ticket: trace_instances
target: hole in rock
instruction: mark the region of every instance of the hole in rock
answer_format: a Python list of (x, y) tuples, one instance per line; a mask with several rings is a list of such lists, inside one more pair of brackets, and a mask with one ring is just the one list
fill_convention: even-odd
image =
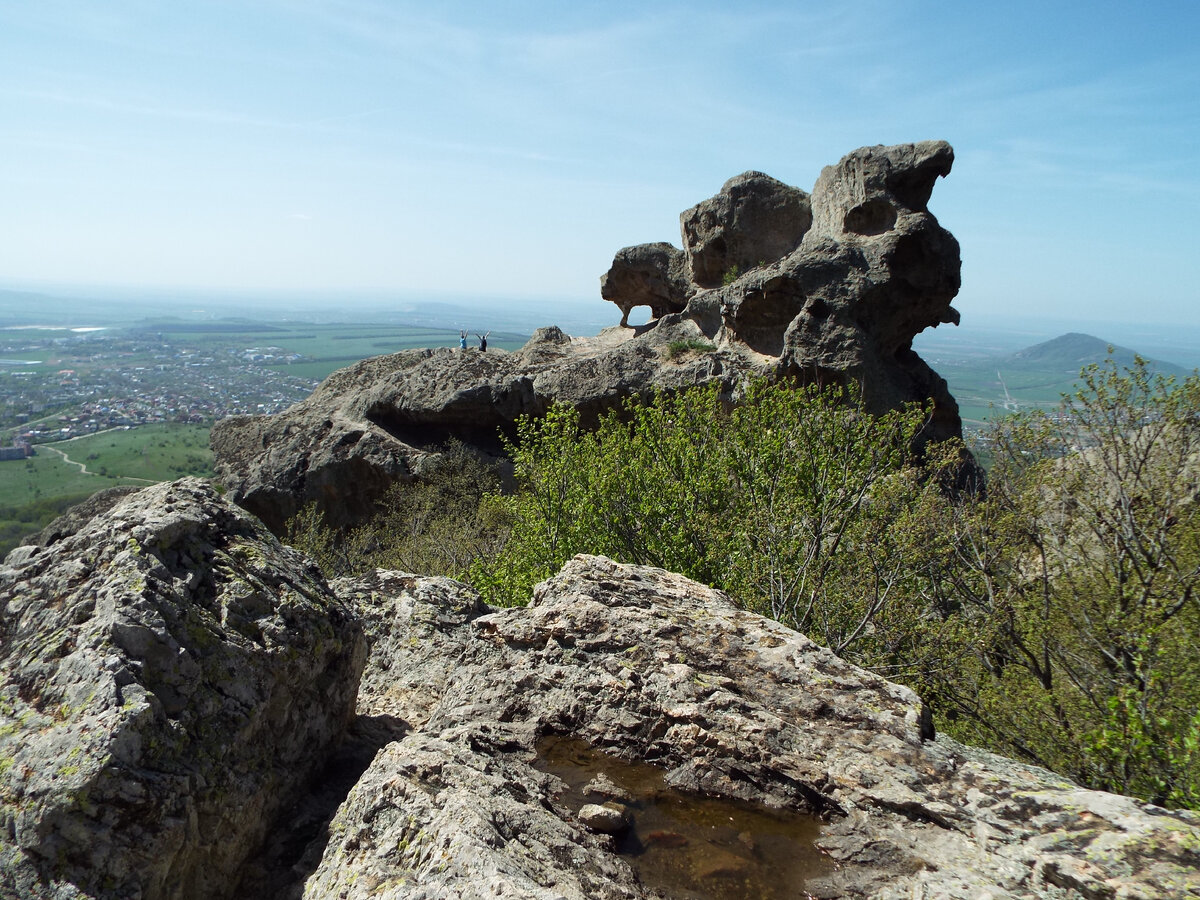
[(629, 314), (626, 324), (631, 327), (636, 328), (650, 323), (653, 318), (652, 313), (652, 308), (649, 304), (632, 307)]
[(568, 787), (557, 799), (575, 814), (586, 804), (608, 804), (628, 811), (629, 827), (614, 836), (618, 853), (625, 856), (645, 886), (677, 900), (714, 900), (796, 898), (807, 880), (831, 873), (837, 866), (813, 845), (822, 825), (816, 817), (743, 801), (675, 789), (666, 784), (663, 770), (646, 763), (624, 761), (598, 750), (579, 739), (551, 735), (538, 742), (536, 768), (560, 778)]
[(846, 213), (843, 224), (845, 231), (867, 236), (882, 234), (894, 228), (897, 218), (897, 212), (885, 199), (871, 199), (853, 208)]

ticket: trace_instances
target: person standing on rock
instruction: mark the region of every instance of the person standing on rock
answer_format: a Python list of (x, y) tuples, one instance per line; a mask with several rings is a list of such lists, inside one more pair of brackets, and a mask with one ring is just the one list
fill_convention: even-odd
[(467, 344), (468, 332), (465, 330), (460, 330), (460, 350), (467, 350)]
[(481, 352), (486, 352), (487, 346), (487, 338), (490, 334), (490, 330), (482, 335), (477, 335), (480, 341), (479, 348)]

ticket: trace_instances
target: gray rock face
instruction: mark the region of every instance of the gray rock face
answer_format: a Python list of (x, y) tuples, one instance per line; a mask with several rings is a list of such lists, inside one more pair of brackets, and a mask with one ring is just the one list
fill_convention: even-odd
[(636, 898), (653, 896), (590, 820), (596, 810), (563, 806), (560, 782), (533, 766), (538, 739), (547, 734), (580, 738), (621, 758), (653, 761), (672, 786), (820, 815), (827, 821), (816, 843), (838, 866), (802, 886), (814, 897), (843, 898), (1176, 898), (1200, 893), (1200, 818), (1081, 788), (1046, 772), (931, 736), (920, 701), (911, 691), (855, 668), (782, 625), (736, 609), (722, 594), (661, 570), (621, 565), (602, 558), (578, 557), (537, 590), (531, 608), (488, 611), (469, 589), (450, 582), (383, 573), (337, 586), (367, 610), (374, 644), (359, 710), (412, 718), (413, 730), (381, 751), (337, 812), (321, 862), (306, 883), (305, 898), (562, 897)]
[[(960, 288), (959, 245), (950, 233), (939, 226), (926, 207), (936, 179), (949, 173), (954, 153), (946, 142), (932, 141), (917, 144), (859, 149), (823, 171), (812, 193), (814, 223), (797, 252), (775, 271), (764, 272), (755, 287), (728, 298), (725, 323), (736, 332), (750, 334), (763, 350), (779, 353), (791, 371), (846, 374), (862, 383), (868, 402), (876, 411), (891, 408), (913, 396), (932, 397), (934, 404), (931, 437), (960, 429), (957, 406), (942, 380), (911, 349), (912, 337), (927, 327), (959, 322), (959, 314), (949, 304)], [(784, 307), (797, 313), (781, 332), (771, 327)], [(768, 328), (757, 325), (766, 310)]]
[(616, 255), (608, 272), (601, 277), (601, 297), (616, 303), (623, 313), (620, 325), (626, 326), (631, 309), (641, 306), (650, 306), (652, 317), (656, 319), (669, 314), (683, 311), (693, 290), (687, 277), (687, 259), (683, 252), (667, 243), (662, 242), (622, 248)]
[[(1153, 900), (1200, 895), (1200, 817), (1080, 788), (1047, 772), (934, 737), (915, 694), (847, 664), (779, 623), (739, 610), (723, 594), (661, 570), (581, 556), (536, 589), (530, 608), (493, 610), (457, 581), (379, 571), (327, 585), (313, 567), (201, 482), (191, 479), (134, 493), (43, 547), (17, 548), (0, 571), (0, 896), (7, 898), (254, 898), (258, 900), (402, 898), (648, 898), (659, 896), (614, 849), (638, 798), (604, 774), (591, 777), (579, 801), (537, 759), (546, 737), (583, 741), (615, 758), (654, 763), (672, 788), (821, 816), (821, 868), (787, 890), (820, 898), (1009, 898)], [(705, 856), (700, 877), (716, 887), (742, 864), (721, 851)], [(687, 838), (667, 832), (644, 839), (675, 849)]]
[(281, 534), (286, 520), (306, 504), (315, 501), (334, 526), (354, 524), (369, 515), (390, 484), (417, 479), (450, 437), (457, 438), (492, 460), (502, 453), (500, 433), (511, 432), (519, 415), (541, 416), (554, 401), (575, 404), (589, 423), (630, 395), (657, 389), (674, 390), (715, 379), (726, 379), (731, 386), (746, 367), (734, 354), (714, 353), (670, 363), (663, 361), (661, 350), (666, 337), (699, 339), (704, 336), (694, 321), (681, 321), (655, 328), (656, 340), (629, 340), (626, 328), (594, 339), (567, 340), (559, 329), (543, 329), (520, 351), (512, 354), (444, 349), (408, 351), (367, 360), (329, 376), (309, 398), (277, 416), (235, 417), (217, 422), (211, 437), (218, 475), (233, 499)]
[[(499, 432), (511, 433), (518, 415), (540, 416), (554, 402), (574, 404), (587, 422), (630, 395), (717, 381), (732, 394), (748, 376), (793, 377), (803, 382), (858, 382), (871, 409), (878, 412), (909, 402), (931, 402), (931, 418), (921, 440), (938, 440), (961, 435), (961, 419), (944, 381), (910, 348), (913, 337), (925, 328), (959, 320), (950, 303), (961, 283), (958, 244), (925, 207), (937, 177), (948, 174), (954, 153), (945, 141), (859, 149), (822, 173), (811, 196), (755, 172), (731, 179), (718, 195), (683, 214), (686, 253), (663, 243), (622, 249), (603, 280), (602, 293), (621, 309), (623, 323), (633, 305), (650, 305), (656, 319), (642, 328), (612, 328), (595, 338), (568, 339), (559, 329), (543, 329), (515, 354), (417, 350), (367, 360), (330, 376), (310, 398), (278, 416), (224, 419), (211, 432), (217, 471), (233, 498), (281, 534), (284, 521), (308, 503), (316, 503), (335, 527), (361, 522), (390, 484), (418, 478), (432, 455), (452, 436), (493, 457), (501, 453)], [(714, 351), (677, 357), (666, 351), (680, 340), (715, 347)], [(722, 277), (735, 265), (740, 275), (727, 286)]]
[(82, 502), (68, 509), (39, 532), (26, 536), (20, 545), (47, 547), (72, 534), (97, 515), (105, 512), (123, 498), (138, 491), (137, 487), (120, 486), (100, 490)]
[(51, 547), (18, 547), (0, 570), (0, 897), (217, 898), (232, 896), (244, 862), (263, 841), (283, 803), (313, 774), (351, 719), (367, 646), (353, 610), (333, 595), (312, 563), (280, 544), (257, 522), (198, 480), (190, 479), (125, 496), (97, 517), (61, 529)]
[(734, 270), (746, 271), (765, 264), (773, 263), (795, 250), (813, 222), (813, 215), (808, 193), (759, 172), (746, 172), (727, 181), (718, 194), (680, 214), (680, 224), (690, 277), (701, 288), (719, 287)]

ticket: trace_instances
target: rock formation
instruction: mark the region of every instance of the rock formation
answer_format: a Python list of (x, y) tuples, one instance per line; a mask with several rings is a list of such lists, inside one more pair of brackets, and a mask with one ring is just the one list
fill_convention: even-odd
[(0, 896), (27, 898), (101, 897), (190, 898), (229, 897), (247, 857), (260, 845), (289, 794), (304, 786), (351, 720), (367, 646), (356, 613), (330, 593), (316, 567), (299, 554), (282, 546), (254, 519), (218, 497), (209, 485), (192, 479), (135, 493), (75, 529), (60, 527), (52, 544), (13, 550), (0, 573)]
[(718, 194), (681, 214), (680, 221), (688, 268), (692, 282), (701, 289), (719, 287), (738, 273), (778, 261), (795, 250), (812, 224), (813, 218), (809, 195), (759, 172), (746, 172), (726, 182)]
[(601, 277), (601, 297), (617, 304), (622, 311), (621, 326), (627, 326), (629, 313), (636, 307), (648, 306), (654, 319), (684, 310), (693, 291), (687, 277), (687, 257), (682, 251), (664, 242), (625, 247), (617, 253), (609, 271)]
[[(40, 898), (436, 898), (646, 898), (657, 896), (609, 831), (635, 828), (641, 798), (607, 777), (594, 778), (579, 801), (544, 763), (547, 739), (577, 742), (620, 760), (651, 762), (667, 787), (742, 804), (744, 809), (812, 813), (821, 823), (811, 838), (819, 864), (786, 894), (831, 898), (1040, 898), (1064, 900), (1175, 898), (1200, 895), (1200, 817), (1078, 787), (1056, 776), (934, 736), (914, 693), (858, 669), (777, 623), (740, 610), (720, 593), (661, 570), (579, 556), (536, 590), (529, 608), (491, 610), (467, 585), (382, 570), (327, 585), (311, 566), (201, 482), (185, 481), (132, 495), (46, 547), (14, 550), (0, 573), (4, 666), (0, 713), (0, 896)], [(765, 853), (767, 870), (789, 861), (771, 857), (769, 835), (748, 830), (734, 838), (746, 850), (711, 850), (676, 830), (633, 835), (714, 897)], [(372, 647), (360, 682), (364, 630)], [(348, 722), (356, 686), (358, 717)]]
[[(645, 327), (608, 329), (596, 338), (569, 338), (556, 328), (541, 329), (518, 354), (419, 349), (371, 359), (331, 375), (309, 399), (274, 417), (235, 417), (218, 423), (211, 435), (218, 475), (234, 499), (280, 534), (285, 521), (307, 503), (316, 503), (333, 526), (352, 525), (371, 513), (388, 485), (415, 478), (451, 436), (495, 457), (502, 453), (498, 433), (511, 431), (518, 415), (542, 415), (552, 402), (575, 404), (588, 421), (632, 395), (719, 380), (732, 394), (749, 375), (861, 383), (868, 406), (878, 412), (911, 401), (932, 402), (932, 415), (922, 439), (941, 439), (962, 434), (957, 406), (942, 380), (910, 347), (920, 330), (959, 319), (950, 304), (960, 285), (958, 244), (926, 209), (935, 180), (949, 173), (954, 154), (946, 142), (858, 149), (821, 173), (811, 195), (756, 172), (732, 178), (717, 195), (681, 215), (684, 250), (662, 243), (623, 248), (602, 280), (602, 295), (620, 307), (624, 324), (631, 308), (647, 304), (656, 318)], [(676, 357), (666, 349), (681, 342), (714, 349)]]

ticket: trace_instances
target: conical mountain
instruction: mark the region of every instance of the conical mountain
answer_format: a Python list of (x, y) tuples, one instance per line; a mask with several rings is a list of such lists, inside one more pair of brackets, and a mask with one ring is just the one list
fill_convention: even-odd
[[(1005, 358), (1002, 362), (1007, 371), (1037, 369), (1042, 371), (1057, 370), (1072, 376), (1077, 375), (1083, 367), (1093, 363), (1101, 363), (1111, 356), (1120, 367), (1133, 366), (1137, 351), (1110, 343), (1095, 336), (1072, 332), (1023, 349)], [(1172, 363), (1143, 357), (1150, 363), (1153, 371), (1166, 375), (1185, 376), (1190, 373), (1182, 367)]]

